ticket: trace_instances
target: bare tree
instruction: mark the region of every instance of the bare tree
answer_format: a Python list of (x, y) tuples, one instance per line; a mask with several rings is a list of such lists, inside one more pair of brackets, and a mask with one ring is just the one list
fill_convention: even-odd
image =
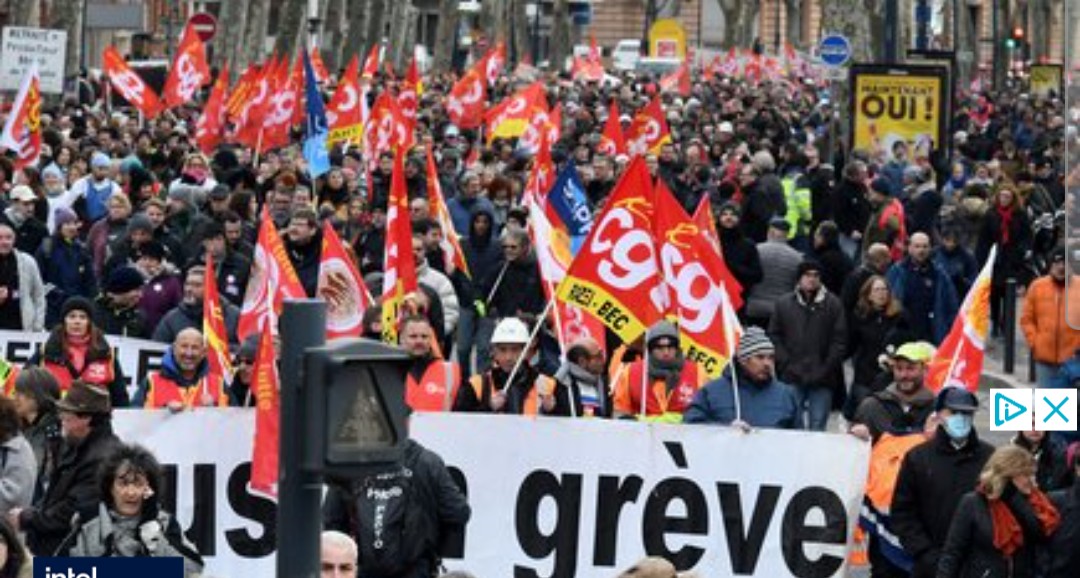
[(550, 53), (550, 60), (553, 65), (561, 66), (572, 53), (570, 29), (569, 0), (555, 0), (553, 14)]
[(275, 46), (275, 51), (280, 55), (290, 57), (295, 52), (303, 24), (306, 5), (306, 0), (284, 0), (279, 3), (278, 24)]
[(227, 61), (230, 66), (231, 83), (249, 63), (246, 59), (247, 55), (244, 49), (244, 35), (249, 9), (250, 0), (231, 0), (222, 7), (224, 11), (221, 16), (222, 25), (216, 40), (218, 45), (214, 52), (214, 65), (220, 67)]
[(822, 30), (831, 33), (844, 34), (851, 42), (853, 53), (853, 60), (865, 62), (879, 59), (884, 50), (880, 39), (884, 38), (884, 0), (822, 0)]
[(265, 55), (265, 43), (269, 22), (270, 0), (250, 0), (244, 30), (244, 39), (242, 48), (239, 52), (241, 62), (251, 63), (262, 60)]
[(38, 27), (40, 22), (40, 0), (10, 0), (10, 24), (17, 26)]
[(803, 28), (803, 6), (804, 0), (785, 0), (786, 18), (785, 34), (787, 42), (794, 46), (802, 47), (803, 40), (802, 36)]
[[(513, 0), (512, 7), (512, 11), (510, 15), (510, 22), (512, 33), (512, 39), (515, 46), (513, 53), (515, 63), (521, 61), (525, 55), (531, 50), (529, 21), (526, 11), (526, 0)], [(552, 61), (552, 66), (560, 68), (563, 63)]]
[(438, 23), (434, 48), (434, 58), (433, 67), (435, 71), (442, 72), (448, 71), (452, 66), (460, 15), (457, 0), (441, 0), (439, 7)]
[(50, 12), (51, 18), (47, 24), (48, 28), (67, 30), (67, 40), (65, 64), (66, 76), (74, 76), (78, 74), (81, 60), (82, 36), (81, 38), (82, 26), (83, 3), (87, 0), (62, 0), (54, 3)]
[(322, 3), (322, 11), (321, 16), (323, 27), (320, 39), (321, 52), (325, 63), (329, 70), (336, 70), (343, 66), (342, 57), (342, 46), (344, 42), (344, 33), (343, 24), (346, 20), (346, 0), (327, 0)]
[(724, 38), (723, 42), (725, 47), (738, 47), (749, 48), (752, 44), (756, 34), (755, 26), (760, 8), (760, 0), (717, 0), (724, 15)]
[(366, 18), (369, 12), (367, 8), (368, 1), (363, 0), (357, 0), (345, 3), (349, 15), (344, 42), (342, 59), (346, 61), (363, 51), (367, 43), (366, 27)]
[(385, 16), (387, 0), (369, 0), (369, 7), (367, 17), (365, 43), (368, 47), (377, 43), (381, 42), (386, 34), (386, 20)]

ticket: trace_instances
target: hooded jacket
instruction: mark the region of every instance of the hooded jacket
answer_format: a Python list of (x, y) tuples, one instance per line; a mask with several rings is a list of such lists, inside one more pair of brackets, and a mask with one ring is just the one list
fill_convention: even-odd
[[(162, 343), (171, 344), (175, 341), (175, 336), (184, 329), (191, 328), (202, 330), (203, 314), (203, 305), (201, 301), (195, 304), (182, 302), (163, 317), (153, 333), (152, 340)], [(227, 301), (223, 299), (222, 306), (230, 348), (236, 347), (238, 342), (236, 334), (239, 318), (239, 309)]]
[(935, 396), (929, 389), (922, 387), (909, 398), (902, 396), (894, 382), (887, 388), (864, 399), (857, 409), (853, 422), (865, 425), (869, 429), (874, 442), (884, 433), (899, 435), (905, 435), (923, 431), (927, 419), (933, 412)]

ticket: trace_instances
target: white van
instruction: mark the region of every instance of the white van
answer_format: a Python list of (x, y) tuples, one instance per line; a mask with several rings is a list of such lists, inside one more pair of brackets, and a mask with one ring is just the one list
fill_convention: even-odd
[(618, 42), (611, 54), (612, 65), (615, 70), (622, 71), (634, 70), (640, 57), (641, 43), (641, 39), (623, 39)]

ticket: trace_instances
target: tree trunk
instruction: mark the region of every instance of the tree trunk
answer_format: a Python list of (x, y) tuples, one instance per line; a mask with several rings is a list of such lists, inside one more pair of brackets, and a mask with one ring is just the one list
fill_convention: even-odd
[(1037, 63), (1050, 56), (1050, 41), (1051, 37), (1050, 30), (1051, 17), (1050, 12), (1051, 8), (1050, 0), (1032, 0), (1029, 5), (1030, 25), (1028, 29), (1032, 52), (1031, 57), (1033, 61)]
[(251, 63), (245, 58), (247, 55), (244, 49), (244, 35), (249, 9), (250, 0), (231, 0), (222, 7), (224, 11), (221, 16), (221, 22), (228, 24), (221, 27), (218, 37), (214, 40), (219, 41), (218, 49), (214, 50), (214, 65), (220, 68), (224, 63), (228, 62), (230, 67), (230, 82), (234, 81), (237, 77)]
[(358, 0), (346, 3), (348, 14), (348, 24), (343, 47), (342, 59), (346, 65), (353, 55), (358, 55), (361, 59), (366, 55), (362, 54), (368, 43), (366, 20), (369, 14), (368, 3), (363, 0)]
[(269, 16), (269, 0), (250, 0), (244, 32), (244, 44), (238, 52), (242, 55), (241, 62), (250, 63), (261, 61), (265, 56), (265, 39), (267, 35)]
[(556, 65), (561, 66), (572, 53), (572, 42), (570, 30), (569, 0), (555, 0), (553, 8), (552, 23), (550, 42), (549, 59), (553, 66)]
[[(530, 51), (530, 34), (529, 21), (526, 11), (526, 0), (513, 0), (513, 11), (510, 16), (511, 29), (513, 33), (513, 40), (516, 48), (513, 60), (511, 64), (515, 64), (521, 61), (525, 55)], [(562, 62), (558, 62), (552, 61), (552, 65), (556, 70), (561, 70)]]
[(323, 3), (323, 29), (320, 44), (322, 56), (329, 71), (336, 71), (344, 66), (342, 55), (342, 45), (344, 41), (343, 24), (346, 20), (346, 0), (329, 0)]
[[(369, 49), (373, 45), (382, 42), (386, 34), (385, 25), (385, 16), (387, 0), (370, 0), (366, 23), (365, 50)], [(361, 59), (367, 54), (361, 54)]]
[(881, 58), (884, 52), (884, 47), (879, 39), (884, 38), (884, 3), (880, 0), (822, 0), (822, 31), (844, 35), (849, 39), (852, 47), (854, 61), (865, 62)]
[(40, 0), (11, 0), (10, 5), (11, 9), (10, 16), (10, 24), (15, 26), (38, 27), (40, 23)]
[(786, 14), (786, 23), (785, 30), (787, 43), (795, 47), (802, 47), (803, 41), (802, 35), (803, 27), (803, 0), (785, 0)]
[(303, 24), (306, 6), (306, 0), (285, 0), (279, 4), (280, 8), (275, 46), (275, 51), (280, 55), (291, 59), (299, 42), (299, 37)]
[(455, 42), (459, 24), (460, 13), (458, 9), (458, 0), (441, 0), (439, 7), (438, 23), (434, 48), (433, 63), (434, 72), (445, 72), (450, 70), (452, 66), (456, 42)]
[(67, 39), (65, 65), (65, 77), (76, 77), (80, 70), (82, 41), (81, 36), (82, 26), (83, 0), (59, 0), (53, 4), (50, 14), (50, 20), (47, 24), (49, 28), (67, 30)]
[(409, 35), (412, 7), (409, 1), (397, 0), (390, 8), (390, 26), (388, 46), (386, 56), (386, 60), (392, 63), (395, 70), (403, 70), (403, 63), (406, 57), (410, 43)]

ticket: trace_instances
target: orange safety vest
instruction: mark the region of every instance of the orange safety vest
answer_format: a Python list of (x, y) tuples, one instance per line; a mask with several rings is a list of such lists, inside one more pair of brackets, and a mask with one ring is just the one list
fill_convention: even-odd
[(186, 410), (202, 406), (201, 397), (204, 391), (209, 394), (214, 401), (214, 406), (223, 407), (228, 407), (228, 397), (223, 395), (221, 379), (208, 375), (191, 387), (181, 387), (174, 381), (162, 375), (160, 371), (153, 371), (148, 377), (148, 386), (143, 407), (148, 409), (163, 408), (173, 401), (181, 402)]
[(15, 381), (20, 370), (17, 365), (0, 360), (0, 384), (2, 384), (4, 395), (10, 398), (14, 393)]
[(49, 371), (58, 381), (62, 395), (66, 394), (75, 379), (79, 379), (85, 383), (103, 388), (107, 390), (115, 378), (113, 367), (113, 359), (111, 355), (106, 359), (98, 360), (87, 363), (80, 374), (74, 374), (72, 368), (67, 364), (58, 363), (44, 359), (41, 366)]
[(436, 412), (452, 410), (460, 387), (460, 369), (455, 363), (436, 359), (425, 370), (418, 384), (411, 373), (407, 376), (406, 385), (406, 402), (414, 411)]
[[(539, 374), (533, 386), (529, 391), (523, 406), (521, 415), (536, 416), (539, 412), (539, 394), (542, 390), (545, 394), (550, 394), (554, 389), (554, 382), (551, 378)], [(471, 377), (469, 382), (478, 400), (484, 402), (484, 391), (487, 387), (489, 396), (493, 392), (494, 384), (489, 375), (489, 371), (481, 375), (475, 375)]]
[[(702, 374), (697, 364), (689, 361), (684, 364), (678, 383), (669, 393), (663, 380), (654, 380), (651, 384), (652, 395), (649, 395), (645, 403), (646, 416), (658, 416), (668, 414), (682, 414), (690, 405), (695, 394), (702, 384)], [(639, 414), (641, 406), (641, 386), (644, 375), (644, 360), (638, 360), (631, 364), (626, 378), (620, 380), (615, 407), (625, 413)]]

